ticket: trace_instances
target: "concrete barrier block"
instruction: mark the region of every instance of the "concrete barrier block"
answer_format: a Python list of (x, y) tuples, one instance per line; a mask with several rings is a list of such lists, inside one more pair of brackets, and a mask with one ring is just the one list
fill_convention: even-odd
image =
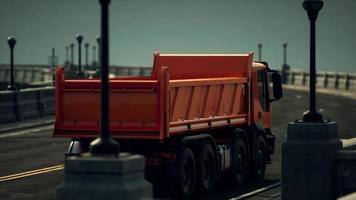
[(19, 109), (21, 113), (23, 119), (33, 118), (36, 117), (40, 116), (40, 114), (38, 106), (38, 90), (36, 89), (24, 89), (19, 92), (18, 105), (19, 103)]
[(39, 111), (41, 116), (48, 115), (53, 115), (55, 112), (55, 92), (53, 87), (46, 87), (42, 88), (38, 88), (38, 103)]
[(287, 140), (282, 145), (282, 199), (302, 199), (325, 200), (335, 199), (336, 193), (334, 190), (334, 178), (336, 162), (336, 152), (341, 149), (342, 145), (337, 136), (337, 124), (334, 122), (329, 122), (327, 123), (290, 123), (288, 126)]
[(356, 150), (341, 150), (337, 152), (337, 168), (336, 185), (336, 189), (338, 193), (338, 196), (342, 196), (347, 194), (356, 190)]
[(32, 82), (41, 82), (42, 80), (42, 71), (38, 70), (34, 70), (33, 73)]
[(0, 94), (0, 123), (15, 121), (17, 120), (16, 109), (17, 104), (16, 101), (16, 92), (12, 91), (1, 91)]
[(5, 72), (5, 68), (0, 68), (0, 80), (5, 80), (6, 73)]
[(11, 69), (7, 68), (5, 70), (5, 77), (4, 81), (8, 83), (9, 81), (10, 83), (10, 70)]
[(16, 69), (15, 72), (16, 70), (15, 77), (15, 81), (16, 83), (20, 83), (23, 84), (24, 82), (24, 70), (20, 68), (21, 69)]
[(142, 68), (142, 76), (150, 76), (151, 74), (152, 68)]
[(126, 67), (119, 67), (118, 70), (118, 74), (116, 75), (121, 76), (128, 76), (129, 72), (128, 74), (128, 68)]
[(25, 69), (24, 72), (24, 83), (28, 84), (32, 82), (32, 70), (30, 69)]
[(44, 70), (43, 77), (43, 82), (53, 81), (52, 80), (52, 74), (50, 70), (46, 70), (45, 72)]
[(356, 91), (356, 78), (355, 78), (351, 76), (349, 82), (349, 88), (347, 88), (351, 91)]
[(140, 71), (141, 73), (141, 68), (139, 67), (131, 67), (130, 66), (129, 71), (130, 76), (140, 76), (141, 75)]
[(319, 88), (324, 88), (324, 81), (325, 77), (324, 74), (322, 74), (318, 73), (316, 76), (316, 87)]

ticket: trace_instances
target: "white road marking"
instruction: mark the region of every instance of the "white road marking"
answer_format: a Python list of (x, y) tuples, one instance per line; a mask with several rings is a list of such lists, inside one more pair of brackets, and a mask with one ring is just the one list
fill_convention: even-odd
[(0, 138), (3, 138), (17, 136), (27, 134), (43, 131), (45, 131), (53, 129), (53, 125), (46, 125), (48, 126), (44, 126), (30, 129), (26, 130), (22, 130), (14, 132), (4, 134), (0, 134)]
[(281, 185), (281, 181), (276, 183), (275, 183), (271, 185), (264, 187), (248, 193), (243, 194), (237, 197), (231, 198), (228, 200), (242, 200), (256, 195), (262, 192), (272, 189)]

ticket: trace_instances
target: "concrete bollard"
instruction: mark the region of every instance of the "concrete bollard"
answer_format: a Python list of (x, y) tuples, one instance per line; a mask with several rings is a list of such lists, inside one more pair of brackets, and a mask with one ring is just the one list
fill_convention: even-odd
[(328, 87), (328, 77), (329, 79), (328, 73), (325, 73), (324, 76), (324, 80), (323, 87), (326, 88)]
[(345, 80), (346, 78), (345, 83), (345, 90), (349, 90), (350, 86), (350, 79), (351, 79), (349, 74), (346, 74), (346, 76)]
[(338, 73), (336, 73), (335, 76), (335, 80), (334, 89), (338, 89), (339, 87), (339, 79), (340, 77)]
[(291, 73), (291, 84), (294, 85), (295, 81), (295, 73), (293, 70)]
[(336, 163), (336, 152), (341, 149), (342, 145), (337, 135), (337, 126), (336, 122), (320, 123), (293, 123), (288, 124), (287, 140), (282, 145), (282, 199), (293, 200), (302, 199), (309, 200), (322, 200), (335, 199), (336, 195), (334, 188), (334, 182)]
[(302, 77), (302, 82), (303, 86), (305, 86), (307, 81), (307, 73), (305, 72), (303, 72)]

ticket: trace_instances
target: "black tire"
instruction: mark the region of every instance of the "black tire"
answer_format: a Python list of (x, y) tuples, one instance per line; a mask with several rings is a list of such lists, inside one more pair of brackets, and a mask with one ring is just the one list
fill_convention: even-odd
[(252, 178), (256, 180), (263, 180), (265, 175), (266, 168), (267, 162), (267, 149), (266, 142), (263, 136), (257, 134), (254, 149), (255, 147), (253, 160), (252, 167)]
[(209, 144), (205, 144), (198, 150), (197, 159), (197, 184), (199, 188), (199, 189), (203, 194), (207, 194), (212, 192), (214, 188), (216, 177), (216, 160), (214, 152), (212, 146)]
[(248, 154), (246, 145), (245, 140), (242, 139), (237, 136), (234, 140), (232, 158), (232, 175), (234, 182), (238, 184), (242, 184), (246, 179), (248, 172)]
[(194, 155), (191, 149), (189, 148), (185, 148), (181, 153), (180, 158), (178, 162), (178, 168), (179, 172), (178, 177), (178, 187), (180, 196), (184, 199), (188, 199), (192, 197), (195, 191), (196, 179), (196, 167)]

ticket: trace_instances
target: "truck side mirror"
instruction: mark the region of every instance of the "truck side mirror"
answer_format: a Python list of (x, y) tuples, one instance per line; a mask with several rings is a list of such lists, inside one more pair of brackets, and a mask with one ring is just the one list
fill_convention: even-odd
[(281, 99), (283, 95), (283, 91), (282, 87), (281, 78), (280, 74), (277, 72), (273, 72), (271, 75), (271, 77), (273, 85), (273, 99), (272, 97), (270, 101), (275, 101)]

